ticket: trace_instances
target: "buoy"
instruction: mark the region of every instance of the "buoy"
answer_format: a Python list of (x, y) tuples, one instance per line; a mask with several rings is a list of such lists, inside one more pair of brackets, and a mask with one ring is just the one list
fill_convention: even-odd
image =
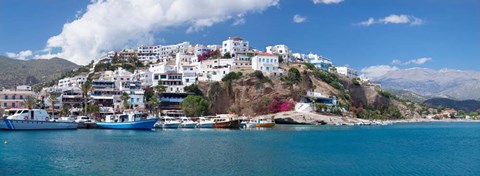
[(8, 143), (5, 139), (4, 144), (8, 144)]

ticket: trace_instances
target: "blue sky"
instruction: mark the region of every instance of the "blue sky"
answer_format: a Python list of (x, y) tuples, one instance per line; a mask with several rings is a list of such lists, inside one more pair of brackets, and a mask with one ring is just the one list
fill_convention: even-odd
[[(144, 31), (153, 35), (118, 43), (116, 50), (141, 43), (172, 44), (186, 41), (203, 44), (219, 44), (229, 36), (240, 36), (250, 41), (251, 46), (260, 49), (272, 44), (287, 44), (294, 52), (309, 53), (316, 53), (332, 59), (335, 65), (347, 65), (359, 70), (370, 66), (387, 65), (400, 68), (417, 67), (424, 67), (436, 69), (446, 68), (468, 70), (480, 70), (480, 1), (475, 0), (346, 0), (336, 3), (315, 3), (311, 0), (280, 0), (277, 4), (260, 7), (245, 7), (236, 11), (232, 18), (221, 19), (209, 24), (199, 24), (194, 20), (185, 19), (183, 23), (173, 23), (160, 28), (162, 21), (156, 21), (151, 30), (143, 28), (140, 32)], [(90, 0), (1, 0), (0, 5), (0, 54), (4, 55), (8, 52), (17, 53), (28, 49), (33, 52), (28, 58), (44, 54), (47, 47), (47, 41), (54, 36), (64, 34), (68, 37), (64, 24), (80, 19), (87, 13)], [(385, 18), (392, 15), (403, 16), (409, 21), (395, 23)], [(52, 41), (53, 53), (61, 51), (58, 47), (66, 43)], [(292, 19), (296, 14), (306, 19), (301, 23), (297, 23)], [(373, 17), (373, 23), (368, 26), (359, 24), (368, 20)], [(82, 50), (73, 50), (67, 54), (74, 56), (78, 51), (91, 51), (87, 48)], [(244, 24), (234, 25), (235, 20), (241, 20)], [(185, 32), (193, 26), (197, 28), (192, 32)], [(218, 19), (218, 16), (209, 16), (208, 19)], [(420, 20), (419, 24), (412, 24), (415, 19)], [(107, 50), (113, 47), (99, 48)], [(417, 62), (420, 57), (424, 61)], [(145, 39), (151, 37), (154, 41)], [(398, 60), (394, 65), (392, 60)], [(86, 32), (86, 35), (95, 35)], [(83, 30), (81, 25), (78, 30)]]

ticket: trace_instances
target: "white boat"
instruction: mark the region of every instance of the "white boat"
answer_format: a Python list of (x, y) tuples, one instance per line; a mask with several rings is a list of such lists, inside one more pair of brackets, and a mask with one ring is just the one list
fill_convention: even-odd
[(204, 117), (200, 117), (199, 119), (198, 126), (200, 128), (213, 128), (213, 127), (215, 123), (215, 122), (211, 120), (208, 118)]
[(156, 123), (158, 119), (154, 118), (147, 118), (146, 114), (135, 112), (124, 113), (125, 114), (115, 115), (109, 115), (106, 117), (105, 122), (96, 122), (97, 126), (101, 128), (110, 129), (136, 130), (151, 130), (154, 126)]
[(181, 122), (172, 117), (171, 117), (163, 116), (165, 117), (161, 117), (157, 122), (154, 127), (159, 128), (179, 128), (181, 123)]
[(4, 117), (0, 125), (0, 129), (5, 130), (48, 130), (59, 129), (57, 130), (64, 129), (77, 129), (77, 124), (72, 121), (51, 120), (50, 116), (45, 110), (41, 109), (19, 109), (14, 112), (10, 111), (8, 116)]
[(185, 128), (195, 128), (197, 126), (197, 122), (192, 121), (190, 118), (186, 117), (181, 117), (180, 119), (181, 125), (180, 123), (180, 127)]
[(240, 123), (241, 128), (255, 128), (256, 126), (256, 120), (254, 119), (248, 119), (243, 121), (242, 120), (241, 125)]

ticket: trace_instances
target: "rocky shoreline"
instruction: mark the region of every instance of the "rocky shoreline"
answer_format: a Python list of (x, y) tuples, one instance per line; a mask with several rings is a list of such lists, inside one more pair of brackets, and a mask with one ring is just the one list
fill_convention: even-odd
[(294, 124), (317, 125), (346, 125), (365, 124), (377, 122), (381, 122), (382, 124), (403, 123), (409, 123), (432, 122), (480, 122), (480, 120), (458, 119), (445, 119), (437, 120), (433, 119), (417, 118), (406, 119), (396, 120), (387, 120), (383, 121), (377, 120), (371, 120), (348, 117), (332, 115), (325, 115), (314, 113), (306, 112), (286, 111), (288, 112), (283, 112), (267, 115), (270, 116), (274, 116), (275, 122), (278, 124)]

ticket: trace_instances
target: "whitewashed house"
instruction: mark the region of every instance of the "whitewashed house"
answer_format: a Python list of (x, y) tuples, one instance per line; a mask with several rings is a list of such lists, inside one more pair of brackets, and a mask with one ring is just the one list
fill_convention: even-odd
[(351, 78), (356, 78), (358, 75), (357, 71), (351, 68), (347, 67), (343, 66), (345, 67), (336, 67), (337, 73), (348, 77)]
[(268, 76), (278, 76), (283, 75), (283, 70), (279, 68), (279, 63), (278, 56), (269, 53), (263, 52), (261, 52), (252, 58), (252, 69), (261, 71)]
[(201, 61), (197, 71), (198, 80), (201, 81), (221, 81), (222, 78), (226, 75), (231, 72), (232, 67), (234, 59), (210, 59), (212, 60), (207, 60)]
[(266, 48), (266, 52), (271, 54), (278, 55), (278, 56), (283, 58), (284, 60), (284, 62), (286, 62), (290, 60), (292, 55), (292, 51), (290, 50), (289, 50), (288, 46), (282, 44), (282, 45), (267, 46)]
[(231, 56), (234, 57), (238, 54), (244, 54), (248, 52), (249, 50), (249, 42), (241, 38), (237, 37), (228, 37), (230, 38), (222, 42), (222, 48), (221, 52), (223, 56), (226, 53), (230, 53)]

